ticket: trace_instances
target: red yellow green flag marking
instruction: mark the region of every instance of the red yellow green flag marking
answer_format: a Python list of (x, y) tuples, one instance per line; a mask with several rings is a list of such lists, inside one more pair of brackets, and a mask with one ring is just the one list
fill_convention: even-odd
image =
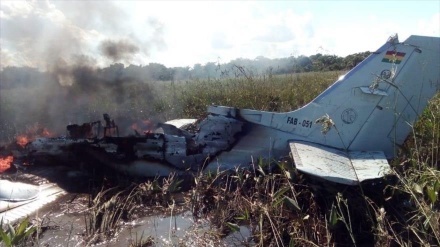
[(399, 64), (403, 59), (406, 53), (393, 51), (387, 51), (383, 59), (382, 58), (382, 62), (392, 63)]

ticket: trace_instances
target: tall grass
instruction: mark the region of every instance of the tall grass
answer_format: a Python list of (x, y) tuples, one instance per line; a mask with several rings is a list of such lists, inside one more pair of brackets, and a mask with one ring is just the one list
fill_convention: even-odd
[[(263, 161), (256, 161), (251, 170), (238, 170), (225, 173), (197, 175), (188, 184), (194, 185), (186, 195), (186, 206), (191, 208), (194, 216), (210, 219), (217, 230), (211, 237), (199, 238), (203, 245), (203, 239), (216, 239), (220, 245), (221, 237), (240, 230), (240, 226), (245, 225), (251, 229), (251, 240), (242, 245), (263, 246), (440, 246), (440, 94), (437, 94), (414, 126), (412, 134), (402, 147), (397, 158), (390, 161), (394, 175), (370, 184), (364, 184), (362, 188), (337, 185), (309, 177), (296, 171), (290, 156), (278, 161), (275, 168)], [(205, 116), (206, 106), (212, 104), (271, 111), (288, 111), (296, 109), (310, 101), (337, 79), (341, 72), (321, 72), (275, 76), (252, 77), (248, 75), (230, 79), (138, 84), (126, 85), (122, 93), (128, 97), (121, 104), (104, 91), (94, 95), (82, 106), (90, 117), (101, 116), (102, 112), (131, 119), (155, 117), (162, 120), (177, 118), (200, 118)], [(137, 215), (131, 211), (139, 205), (168, 207), (172, 201), (174, 192), (179, 192), (179, 178), (171, 177), (162, 184), (152, 179), (123, 193), (113, 190), (95, 195), (87, 221), (87, 235), (101, 234), (120, 225), (112, 219), (123, 220)], [(23, 98), (8, 97), (19, 93), (17, 88), (7, 92), (1, 91), (2, 109), (2, 114), (13, 116), (13, 128), (15, 132), (22, 123), (15, 122), (24, 112), (13, 112), (14, 104), (25, 105)], [(31, 123), (44, 118), (37, 114), (38, 120), (26, 119)], [(107, 227), (102, 225), (104, 218), (109, 218)], [(35, 105), (32, 109), (38, 112), (43, 109)], [(146, 99), (147, 92), (151, 97)]]
[[(257, 168), (255, 172), (239, 171), (226, 175), (222, 174), (214, 178), (202, 177), (208, 181), (196, 183), (194, 214), (212, 218), (214, 224), (218, 226), (220, 234), (227, 234), (232, 231), (237, 231), (240, 224), (248, 225), (252, 229), (254, 244), (260, 246), (346, 246), (397, 246), (433, 246), (440, 245), (440, 204), (439, 200), (440, 182), (440, 120), (440, 94), (437, 94), (413, 128), (413, 133), (404, 144), (398, 157), (391, 161), (394, 176), (362, 187), (343, 187), (307, 178), (293, 170), (283, 168), (271, 173), (265, 172), (261, 164), (254, 164)], [(186, 83), (176, 94), (182, 106), (183, 117), (203, 117), (206, 104), (215, 104), (262, 110), (287, 111), (300, 107), (315, 97), (339, 76), (336, 72), (280, 76), (265, 78), (242, 78), (234, 80), (216, 81), (205, 81)]]
[[(400, 234), (394, 235), (397, 239), (401, 236), (411, 236), (412, 239), (424, 246), (431, 245), (440, 245), (440, 203), (439, 199), (440, 185), (440, 94), (438, 94), (430, 103), (423, 113), (420, 120), (414, 125), (412, 134), (405, 143), (398, 158), (394, 159), (394, 173), (398, 180), (397, 185), (389, 188), (397, 199), (401, 206), (392, 208), (395, 221), (402, 225), (400, 230)], [(400, 243), (404, 243), (406, 239), (402, 239)]]
[(318, 73), (308, 73), (299, 75), (285, 75), (266, 77), (254, 77), (231, 79), (213, 80), (209, 80), (181, 83), (175, 85), (174, 90), (178, 100), (178, 104), (182, 107), (181, 117), (203, 117), (206, 113), (206, 106), (211, 104), (218, 105), (224, 105), (233, 107), (272, 111), (289, 111), (303, 106), (310, 101), (331, 84), (341, 74), (337, 72), (322, 72)]

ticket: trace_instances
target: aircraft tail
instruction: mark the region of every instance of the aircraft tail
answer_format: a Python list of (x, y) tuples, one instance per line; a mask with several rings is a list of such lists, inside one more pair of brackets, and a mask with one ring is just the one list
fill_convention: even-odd
[[(285, 152), (287, 142), (299, 170), (331, 180), (348, 184), (355, 184), (361, 181), (381, 177), (389, 168), (387, 159), (395, 156), (397, 147), (403, 143), (411, 131), (412, 126), (422, 113), (429, 101), (440, 90), (440, 37), (411, 36), (401, 43), (396, 36), (390, 38), (385, 44), (304, 107), (290, 112), (278, 113), (244, 109), (236, 109), (224, 107), (210, 107), (209, 112), (216, 115), (238, 118), (242, 121), (251, 123), (251, 133), (240, 139), (231, 151), (222, 153), (217, 159), (225, 163), (235, 163), (238, 157), (271, 157)], [(317, 119), (323, 119), (328, 128), (325, 132)]]
[[(429, 101), (440, 90), (440, 38), (436, 37), (411, 36), (403, 42), (399, 42), (397, 36), (389, 39), (384, 45), (319, 96), (308, 106), (315, 107), (319, 106), (318, 111), (322, 114), (328, 114), (339, 130), (339, 143), (327, 143), (331, 146), (339, 147), (349, 150), (382, 150), (389, 157), (394, 157), (396, 145), (402, 145), (411, 130), (413, 123), (417, 120)], [(317, 140), (318, 143), (326, 144), (330, 138), (327, 138), (323, 141)]]
[[(385, 175), (391, 170), (386, 159), (395, 157), (397, 147), (402, 144), (410, 133), (414, 123), (422, 113), (431, 98), (440, 90), (440, 38), (416, 36), (411, 36), (403, 42), (399, 42), (397, 36), (389, 39), (387, 43), (325, 91), (307, 106), (291, 113), (290, 118), (294, 124), (297, 119), (303, 119), (307, 116), (315, 116), (324, 115), (323, 119), (335, 130), (329, 130), (325, 135), (315, 128), (308, 133), (302, 128), (300, 132), (293, 128), (301, 137), (290, 140), (289, 144), (297, 169), (302, 171), (334, 182), (351, 185), (357, 184), (365, 180), (374, 179)], [(305, 129), (309, 126), (305, 120)]]

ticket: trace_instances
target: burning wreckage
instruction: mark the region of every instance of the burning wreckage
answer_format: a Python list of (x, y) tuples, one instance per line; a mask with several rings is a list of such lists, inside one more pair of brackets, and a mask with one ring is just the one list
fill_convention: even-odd
[[(208, 117), (197, 124), (191, 119), (183, 119), (162, 123), (157, 123), (151, 131), (120, 137), (117, 125), (108, 114), (104, 114), (104, 126), (98, 121), (77, 125), (67, 125), (67, 137), (51, 138), (39, 138), (27, 145), (24, 152), (17, 152), (13, 155), (19, 159), (24, 157), (43, 162), (48, 159), (55, 158), (67, 160), (74, 158), (81, 160), (92, 160), (133, 176), (167, 176), (173, 172), (180, 174), (202, 170), (206, 172), (230, 169), (240, 166), (247, 167), (256, 159), (263, 158), (270, 161), (291, 154), (296, 167), (299, 171), (334, 182), (350, 185), (354, 185), (366, 180), (384, 177), (390, 170), (387, 159), (394, 158), (397, 149), (405, 140), (411, 131), (411, 126), (418, 118), (430, 100), (440, 89), (440, 37), (411, 36), (403, 42), (398, 41), (397, 35), (387, 40), (385, 44), (328, 88), (312, 101), (300, 109), (282, 113), (243, 109), (221, 106), (208, 106)], [(185, 125), (191, 125), (193, 130), (185, 129)]]
[(133, 135), (120, 137), (118, 126), (108, 114), (104, 114), (105, 126), (99, 120), (81, 125), (73, 124), (66, 127), (67, 136), (53, 138), (47, 137), (40, 137), (26, 145), (24, 155), (28, 158), (42, 162), (55, 159), (64, 160), (75, 158), (79, 162), (83, 160), (98, 162), (134, 176), (140, 176), (153, 177), (157, 175), (167, 176), (171, 172), (183, 173), (189, 171), (197, 171), (212, 157), (223, 151), (231, 149), (239, 136), (243, 132), (244, 123), (236, 119), (221, 116), (210, 115), (198, 124), (198, 132), (191, 132), (184, 128), (195, 127), (196, 119), (181, 119), (170, 121), (166, 123), (154, 123), (151, 129), (141, 134), (135, 129)]

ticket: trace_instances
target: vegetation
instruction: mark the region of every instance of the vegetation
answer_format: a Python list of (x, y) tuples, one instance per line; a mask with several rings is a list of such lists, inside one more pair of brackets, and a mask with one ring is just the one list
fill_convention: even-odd
[(55, 80), (62, 84), (71, 84), (67, 77), (72, 76), (77, 81), (88, 79), (90, 84), (96, 83), (100, 81), (110, 84), (116, 82), (120, 83), (130, 81), (140, 82), (151, 81), (176, 81), (202, 79), (236, 78), (243, 75), (241, 70), (245, 70), (250, 76), (273, 75), (278, 75), (305, 72), (314, 72), (347, 70), (351, 69), (372, 53), (363, 51), (362, 53), (351, 54), (346, 57), (339, 57), (335, 55), (328, 55), (319, 53), (308, 57), (302, 55), (297, 57), (293, 56), (276, 59), (271, 59), (260, 56), (254, 59), (248, 59), (238, 58), (227, 63), (213, 62), (209, 62), (204, 65), (200, 64), (196, 64), (192, 67), (178, 67), (168, 68), (161, 64), (153, 63), (143, 66), (130, 65), (127, 67), (120, 63), (116, 63), (104, 68), (95, 68), (86, 64), (77, 65), (73, 65), (69, 67), (61, 67), (54, 71), (42, 72), (30, 67), (7, 67), (0, 71), (0, 88), (7, 89), (21, 87), (32, 87), (36, 85), (47, 83), (49, 81)]
[[(438, 198), (440, 187), (439, 157), (440, 131), (440, 95), (436, 95), (413, 129), (413, 134), (402, 148), (399, 157), (392, 161), (393, 176), (373, 184), (364, 184), (360, 187), (346, 187), (313, 180), (297, 172), (289, 158), (280, 161), (276, 167), (271, 169), (266, 163), (258, 161), (250, 171), (236, 171), (232, 173), (202, 176), (196, 178), (191, 201), (193, 212), (196, 217), (209, 217), (218, 228), (220, 236), (239, 230), (239, 225), (247, 225), (252, 229), (253, 245), (264, 246), (338, 246), (348, 243), (352, 246), (408, 246), (417, 245), (424, 246), (439, 245), (440, 205)], [(338, 77), (338, 73), (309, 73), (298, 75), (263, 77), (256, 78), (245, 76), (241, 79), (221, 81), (201, 81), (187, 84), (177, 90), (184, 117), (203, 117), (204, 107), (210, 103), (265, 110), (284, 111), (297, 108), (315, 96), (332, 81)]]
[[(23, 222), (18, 223), (15, 227), (9, 223), (5, 224), (3, 223), (3, 219), (1, 219), (0, 224), (0, 244), (3, 243), (8, 247), (17, 246), (23, 246), (26, 242), (37, 229), (37, 227), (29, 224), (29, 220), (27, 218), (22, 221)], [(5, 226), (6, 230), (3, 229)]]
[[(222, 238), (233, 232), (240, 231), (240, 226), (247, 226), (251, 231), (249, 242), (242, 242), (244, 246), (440, 246), (440, 94), (436, 95), (413, 128), (413, 132), (402, 148), (397, 158), (391, 161), (393, 174), (387, 178), (357, 187), (348, 187), (317, 180), (297, 172), (291, 158), (287, 157), (270, 163), (262, 160), (257, 160), (250, 170), (238, 170), (214, 174), (198, 174), (182, 183), (181, 179), (173, 176), (166, 178), (156, 178), (142, 183), (128, 184), (120, 181), (106, 186), (98, 193), (92, 193), (89, 213), (85, 216), (86, 226), (85, 238), (89, 244), (114, 236), (123, 221), (134, 219), (142, 213), (138, 207), (172, 210), (178, 207), (191, 210), (195, 218), (209, 219), (216, 229), (211, 235), (198, 238), (197, 245), (222, 245)], [(142, 83), (123, 84), (118, 92), (126, 100), (120, 101), (114, 100), (112, 89), (103, 90), (96, 94), (90, 93), (86, 102), (80, 106), (91, 118), (95, 112), (107, 112), (114, 116), (120, 115), (132, 120), (153, 115), (161, 120), (179, 117), (202, 118), (208, 105), (217, 104), (262, 110), (283, 111), (297, 109), (312, 99), (343, 73), (333, 71), (283, 74), (268, 73), (257, 76), (238, 65), (234, 67), (237, 72), (236, 78), (226, 78), (198, 80), (184, 82)], [(14, 105), (26, 100), (12, 97), (25, 89), (12, 88), (1, 92), (1, 100), (8, 103), (5, 107), (2, 103), (3, 114), (16, 114)], [(154, 245), (154, 239), (143, 236), (131, 244), (137, 246)], [(68, 90), (84, 92), (79, 86), (72, 85)], [(176, 204), (176, 192), (186, 199)], [(175, 244), (183, 245), (193, 243), (183, 241)], [(146, 93), (153, 96), (145, 100)], [(81, 95), (69, 92), (65, 95)], [(182, 184), (193, 185), (180, 188)]]
[(164, 102), (163, 106), (164, 112), (171, 112), (171, 110), (177, 110), (173, 115), (184, 118), (197, 118), (206, 116), (206, 105), (224, 105), (233, 107), (262, 110), (275, 111), (288, 111), (299, 108), (310, 101), (335, 81), (343, 72), (315, 72), (300, 74), (292, 74), (286, 75), (253, 77), (249, 75), (243, 70), (243, 76), (235, 79), (203, 80), (198, 80), (193, 82), (179, 83), (170, 83), (165, 91), (172, 92), (167, 98), (173, 99), (175, 102)]

